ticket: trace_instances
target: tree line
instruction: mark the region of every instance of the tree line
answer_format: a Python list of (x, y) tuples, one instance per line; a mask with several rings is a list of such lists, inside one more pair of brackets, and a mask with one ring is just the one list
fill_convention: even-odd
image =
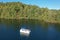
[(20, 2), (5, 2), (7, 3), (0, 2), (0, 19), (3, 19), (1, 18), (6, 19), (23, 19), (21, 18), (28, 19), (37, 19), (42, 20), (48, 22), (60, 22), (60, 10), (51, 9), (45, 8), (41, 8), (35, 5), (30, 5), (24, 4)]

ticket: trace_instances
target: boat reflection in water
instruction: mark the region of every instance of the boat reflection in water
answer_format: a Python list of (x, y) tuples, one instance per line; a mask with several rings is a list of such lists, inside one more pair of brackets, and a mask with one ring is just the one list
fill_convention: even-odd
[(29, 36), (31, 31), (28, 29), (21, 28), (20, 31), (20, 35), (25, 36)]

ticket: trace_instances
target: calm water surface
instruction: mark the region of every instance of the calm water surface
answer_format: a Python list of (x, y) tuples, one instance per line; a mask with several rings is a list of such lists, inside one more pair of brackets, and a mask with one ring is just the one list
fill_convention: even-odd
[[(0, 40), (60, 40), (60, 24), (55, 24), (47, 23), (37, 20), (34, 19), (32, 20), (33, 19), (29, 20), (24, 19), (18, 20), (7, 20), (3, 19), (5, 20), (1, 19), (0, 20)], [(31, 30), (31, 32), (29, 36), (28, 37), (20, 35), (20, 29), (22, 28), (26, 28), (30, 30)]]

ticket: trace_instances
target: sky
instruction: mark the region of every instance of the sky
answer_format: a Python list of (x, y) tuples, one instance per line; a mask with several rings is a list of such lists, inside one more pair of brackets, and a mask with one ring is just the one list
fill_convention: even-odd
[(36, 5), (40, 7), (44, 7), (45, 8), (46, 7), (50, 9), (60, 9), (60, 0), (0, 0), (0, 2), (20, 2), (31, 5)]

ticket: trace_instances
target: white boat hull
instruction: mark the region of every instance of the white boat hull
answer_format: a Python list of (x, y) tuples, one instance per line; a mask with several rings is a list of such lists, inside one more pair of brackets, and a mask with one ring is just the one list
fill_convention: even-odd
[(22, 35), (29, 36), (29, 35), (31, 31), (28, 29), (22, 29), (24, 28), (20, 29), (20, 35)]

